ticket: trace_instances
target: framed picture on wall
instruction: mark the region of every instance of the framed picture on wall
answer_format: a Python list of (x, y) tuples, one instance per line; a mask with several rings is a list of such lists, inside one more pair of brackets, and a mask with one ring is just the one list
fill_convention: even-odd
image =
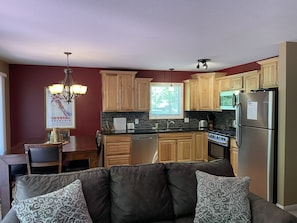
[(64, 100), (64, 98), (59, 95), (52, 95), (49, 90), (48, 88), (45, 88), (45, 122), (46, 129), (58, 128), (69, 129), (74, 129), (75, 127), (75, 99), (72, 100), (72, 102), (68, 103)]

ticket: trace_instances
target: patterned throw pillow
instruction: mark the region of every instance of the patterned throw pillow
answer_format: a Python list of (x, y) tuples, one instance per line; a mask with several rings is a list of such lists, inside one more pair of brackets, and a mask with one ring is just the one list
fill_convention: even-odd
[(12, 206), (15, 211), (17, 216), (21, 223), (30, 223), (34, 222), (45, 223), (56, 223), (60, 222), (67, 223), (91, 223), (92, 220), (89, 214), (86, 202), (83, 194), (81, 182), (80, 180), (77, 180), (72, 183), (56, 191), (46, 194), (23, 200), (15, 200), (12, 202)]
[(251, 218), (250, 207), (248, 198), (250, 178), (248, 177), (231, 177), (215, 176), (198, 170), (196, 171), (197, 185), (197, 202), (196, 206), (195, 213), (194, 223), (239, 223), (247, 223), (251, 222)]

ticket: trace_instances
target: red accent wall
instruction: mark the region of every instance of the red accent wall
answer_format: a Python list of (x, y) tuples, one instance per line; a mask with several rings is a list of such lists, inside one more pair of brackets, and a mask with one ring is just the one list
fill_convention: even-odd
[[(11, 133), (11, 146), (29, 139), (43, 137), (46, 135), (45, 126), (45, 107), (44, 88), (52, 84), (64, 79), (64, 67), (52, 66), (22, 65), (9, 65), (10, 89)], [(76, 103), (76, 128), (71, 131), (71, 135), (95, 135), (96, 130), (100, 128), (100, 113), (102, 109), (101, 88), (101, 77), (99, 68), (90, 68), (72, 67), (73, 71), (73, 77), (74, 81), (88, 86), (88, 91), (86, 95), (77, 98)], [(160, 71), (142, 70), (137, 73), (136, 77), (148, 77), (153, 78), (153, 82), (182, 82), (183, 80), (191, 78), (191, 75), (198, 72), (166, 71)], [(256, 62), (247, 64), (227, 69), (220, 71), (226, 72), (230, 75), (253, 70), (261, 68)]]
[[(46, 135), (45, 126), (45, 107), (44, 88), (52, 84), (64, 79), (64, 67), (52, 66), (18, 65), (10, 65), (9, 69), (10, 81), (10, 95), (11, 125), (11, 146), (29, 139), (43, 137)], [(71, 135), (95, 135), (96, 130), (100, 128), (100, 113), (102, 109), (101, 90), (101, 77), (99, 68), (91, 68), (71, 67), (73, 70), (73, 77), (74, 81), (88, 86), (87, 94), (76, 99), (76, 104), (75, 108), (76, 114), (76, 129), (71, 130)], [(145, 70), (137, 72), (137, 77), (152, 77), (154, 81), (177, 82), (181, 82), (195, 72), (186, 72), (154, 71)]]

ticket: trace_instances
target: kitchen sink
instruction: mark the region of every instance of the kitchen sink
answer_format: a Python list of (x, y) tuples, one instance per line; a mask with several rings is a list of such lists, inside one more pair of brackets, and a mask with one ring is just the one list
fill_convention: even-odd
[(182, 128), (170, 128), (168, 129), (158, 129), (158, 132), (181, 132), (185, 130)]

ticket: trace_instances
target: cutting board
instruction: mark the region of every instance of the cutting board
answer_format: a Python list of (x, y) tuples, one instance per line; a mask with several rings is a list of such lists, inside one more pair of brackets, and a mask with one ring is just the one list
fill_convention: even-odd
[(126, 126), (127, 120), (126, 118), (113, 118), (113, 122), (115, 131), (121, 131), (126, 130)]

